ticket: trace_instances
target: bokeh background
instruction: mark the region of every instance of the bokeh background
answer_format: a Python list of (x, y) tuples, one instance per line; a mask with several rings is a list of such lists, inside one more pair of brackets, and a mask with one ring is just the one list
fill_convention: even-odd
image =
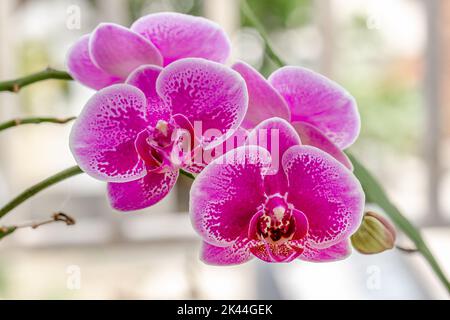
[[(123, 214), (110, 209), (105, 194), (105, 185), (85, 175), (80, 175), (44, 191), (9, 214), (1, 225), (46, 219), (55, 211), (64, 211), (77, 219), (77, 225), (69, 227), (60, 224), (21, 230), (0, 242), (0, 298), (65, 299), (133, 298), (142, 299), (242, 299), (278, 298), (283, 299), (448, 299), (448, 295), (420, 256), (394, 250), (379, 255), (365, 256), (355, 253), (347, 260), (329, 264), (312, 264), (298, 261), (285, 265), (269, 265), (255, 260), (242, 266), (214, 267), (205, 265), (198, 260), (199, 239), (192, 230), (187, 214), (189, 181), (181, 179), (169, 197), (154, 207), (139, 212)], [(321, 72), (345, 86), (357, 99), (362, 119), (362, 135), (352, 149), (381, 181), (394, 201), (411, 220), (421, 228), (433, 252), (448, 274), (450, 267), (450, 0), (250, 0), (249, 3), (266, 27), (276, 50), (288, 64), (305, 66)], [(220, 23), (229, 34), (233, 44), (233, 55), (229, 62), (239, 58), (260, 69), (266, 76), (276, 68), (264, 55), (264, 42), (242, 14), (240, 0), (0, 0), (0, 79), (8, 79), (38, 71), (48, 66), (64, 70), (65, 54), (72, 43), (82, 35), (91, 31), (99, 22), (110, 21), (129, 26), (134, 19), (151, 12), (174, 11), (204, 16)], [(75, 163), (67, 145), (71, 125), (42, 124), (17, 127), (0, 134), (0, 205), (30, 185)], [(18, 94), (0, 93), (0, 122), (23, 116), (76, 116), (93, 92), (74, 82), (46, 81), (26, 88)], [(412, 244), (400, 233), (399, 244), (408, 248)]]

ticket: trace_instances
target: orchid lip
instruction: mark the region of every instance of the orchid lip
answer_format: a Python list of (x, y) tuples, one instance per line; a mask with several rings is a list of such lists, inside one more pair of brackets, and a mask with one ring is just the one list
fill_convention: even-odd
[(187, 148), (188, 150), (190, 145), (186, 146), (180, 146), (180, 140), (182, 140), (186, 132), (186, 130), (180, 127), (173, 121), (168, 122), (160, 119), (155, 126), (146, 128), (139, 133), (135, 141), (135, 147), (141, 160), (143, 160), (147, 168), (147, 172), (154, 172), (161, 173), (170, 170), (177, 169), (185, 163), (189, 154), (183, 149)]
[(266, 196), (266, 200), (257, 213), (253, 217), (250, 223), (249, 232), (249, 237), (253, 239), (262, 241), (268, 244), (281, 245), (293, 239), (296, 234), (296, 230), (306, 226), (296, 226), (300, 221), (295, 217), (294, 212), (295, 210), (292, 205), (286, 201), (287, 195), (274, 194), (276, 195)]

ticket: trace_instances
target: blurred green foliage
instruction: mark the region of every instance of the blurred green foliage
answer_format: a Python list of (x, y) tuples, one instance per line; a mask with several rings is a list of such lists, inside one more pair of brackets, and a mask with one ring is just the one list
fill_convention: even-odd
[(203, 1), (199, 0), (128, 0), (128, 6), (130, 14), (130, 23), (134, 21), (142, 16), (151, 13), (148, 8), (165, 8), (165, 10), (170, 9), (170, 11), (180, 12), (193, 15), (202, 15), (202, 9)]
[[(274, 0), (270, 1), (252, 0), (247, 0), (248, 4), (257, 16), (261, 18), (261, 22), (263, 23), (267, 30), (272, 31), (275, 29), (283, 29), (303, 26), (311, 22), (313, 7), (313, 0)], [(242, 16), (242, 25), (247, 27), (252, 25), (245, 16)]]
[[(307, 25), (312, 23), (313, 17), (313, 0), (275, 0), (271, 1), (247, 0), (248, 5), (250, 6), (257, 17), (262, 22), (269, 33), (285, 30), (289, 28), (295, 28), (307, 26)], [(268, 75), (276, 69), (276, 65), (271, 62), (267, 57), (265, 57), (260, 68), (260, 72), (264, 75)], [(241, 11), (241, 27), (253, 27), (251, 22)]]

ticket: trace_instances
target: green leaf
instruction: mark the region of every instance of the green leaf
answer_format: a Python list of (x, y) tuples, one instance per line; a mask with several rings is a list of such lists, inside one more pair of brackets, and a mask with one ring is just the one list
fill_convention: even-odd
[(418, 229), (408, 220), (390, 200), (381, 186), (365, 167), (351, 154), (346, 152), (354, 166), (354, 173), (359, 180), (362, 186), (366, 196), (366, 202), (376, 204), (383, 209), (400, 230), (402, 230), (414, 243), (416, 247), (432, 267), (434, 271), (450, 294), (450, 284), (446, 276), (423, 239)]

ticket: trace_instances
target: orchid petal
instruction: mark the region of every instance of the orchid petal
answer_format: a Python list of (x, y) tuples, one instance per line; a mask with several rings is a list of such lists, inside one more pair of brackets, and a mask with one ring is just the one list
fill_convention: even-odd
[(67, 56), (66, 64), (69, 72), (72, 77), (79, 82), (93, 89), (98, 90), (121, 81), (120, 77), (113, 76), (102, 70), (95, 65), (92, 60), (89, 53), (89, 35), (85, 35), (78, 40), (70, 49)]
[(139, 66), (149, 64), (162, 66), (162, 56), (153, 44), (140, 35), (122, 26), (111, 23), (101, 23), (92, 34), (90, 40), (90, 53), (92, 58), (96, 65), (110, 74), (125, 78), (135, 69)]
[(220, 246), (226, 246), (232, 243), (242, 234), (246, 233), (250, 220), (264, 200), (263, 174), (266, 169), (270, 164), (270, 156), (267, 150), (254, 146), (244, 146), (231, 151), (211, 162), (195, 179), (190, 192), (190, 212), (192, 224), (197, 232), (210, 244)]
[(202, 128), (201, 136), (207, 129), (217, 130), (220, 135), (224, 134), (230, 129), (236, 129), (241, 123), (247, 110), (248, 98), (245, 82), (238, 73), (220, 64), (200, 58), (187, 58), (172, 63), (163, 70), (157, 80), (157, 91), (164, 101), (171, 109), (173, 114), (183, 114), (196, 128), (196, 122), (200, 124)]
[(302, 249), (288, 245), (290, 243), (276, 244), (263, 243), (256, 246), (250, 248), (251, 253), (255, 255), (258, 258), (266, 262), (273, 262), (277, 263), (284, 262), (290, 262), (297, 258), (302, 253)]
[(134, 181), (122, 183), (108, 183), (108, 195), (112, 207), (117, 210), (124, 211), (139, 210), (153, 205), (162, 200), (172, 189), (179, 175), (178, 170), (162, 172), (160, 173), (149, 173), (144, 177)]
[[(194, 158), (194, 162), (197, 166), (198, 169), (201, 168), (203, 169), (206, 165), (210, 163), (215, 159), (220, 157), (230, 151), (237, 148), (245, 145), (248, 134), (247, 130), (240, 127), (234, 130), (233, 129), (229, 130), (228, 134), (224, 141), (217, 145), (212, 148), (202, 148), (200, 145), (195, 152)], [(201, 171), (193, 172), (190, 167), (188, 170), (191, 172), (196, 173)]]
[(290, 108), (291, 112), (291, 121), (304, 121), (315, 126), (321, 131), (335, 144), (340, 148), (344, 149), (351, 145), (356, 139), (359, 133), (360, 127), (360, 119), (355, 100), (347, 91), (336, 83), (325, 77), (305, 68), (295, 67), (283, 67), (274, 72), (269, 78), (269, 81), (276, 90), (283, 96)]
[(262, 122), (251, 131), (247, 139), (248, 144), (257, 145), (267, 149), (271, 154), (272, 164), (271, 168), (267, 174), (265, 181), (266, 191), (267, 194), (280, 193), (282, 194), (287, 191), (287, 182), (285, 174), (281, 168), (281, 159), (285, 151), (289, 149), (292, 146), (301, 144), (300, 138), (294, 129), (286, 120), (279, 118), (270, 118)]
[(193, 57), (203, 58), (221, 63), (225, 62), (231, 52), (230, 42), (227, 36), (220, 26), (213, 22), (204, 18), (171, 12), (162, 12), (164, 13), (151, 14), (143, 17), (138, 20), (131, 26), (131, 30), (140, 34), (153, 43), (159, 50), (164, 58), (164, 66), (165, 66), (176, 60), (184, 58)]
[(212, 265), (235, 265), (244, 263), (250, 260), (254, 257), (251, 253), (249, 248), (253, 242), (245, 238), (240, 238), (231, 245), (227, 247), (222, 247), (214, 246), (204, 241), (201, 250), (201, 260), (206, 263)]
[(315, 262), (329, 262), (342, 260), (346, 258), (351, 254), (352, 250), (349, 239), (344, 240), (339, 242), (338, 243), (327, 248), (320, 249), (316, 249), (306, 245), (304, 252), (298, 258), (304, 261)]
[(288, 202), (293, 204), (296, 209), (302, 211), (308, 219), (309, 229), (307, 238), (314, 248), (326, 248), (347, 238), (355, 231), (361, 223), (364, 205), (364, 193), (359, 182), (351, 172), (328, 154), (314, 147), (308, 146), (294, 146), (285, 152), (282, 161), (283, 167), (288, 179), (289, 185)]
[(237, 62), (231, 67), (243, 77), (246, 82), (248, 90), (249, 100), (247, 113), (242, 124), (243, 128), (251, 129), (264, 120), (274, 117), (279, 117), (289, 121), (290, 119), (290, 110), (283, 98), (259, 72), (249, 65), (243, 62)]
[(353, 166), (351, 162), (344, 152), (340, 149), (323, 134), (319, 129), (312, 125), (305, 122), (293, 122), (292, 125), (296, 130), (299, 135), (303, 145), (308, 145), (316, 147), (328, 153), (345, 166), (350, 170), (353, 170)]
[(295, 232), (293, 238), (293, 240), (302, 240), (307, 235), (309, 227), (309, 223), (307, 218), (305, 214), (302, 212), (294, 208), (293, 210), (292, 208), (292, 213), (295, 223)]
[(145, 95), (147, 99), (147, 108), (149, 123), (150, 126), (154, 127), (160, 119), (169, 122), (171, 115), (170, 109), (162, 100), (156, 92), (156, 81), (161, 72), (162, 68), (157, 66), (149, 65), (144, 65), (134, 70), (129, 76), (126, 81), (126, 83), (134, 86), (140, 89)]
[(113, 182), (121, 182), (130, 181), (144, 177), (146, 170), (143, 162), (139, 157), (135, 148), (135, 140), (138, 135), (148, 124), (146, 109), (146, 100), (144, 94), (138, 89), (132, 86), (124, 84), (117, 84), (98, 91), (87, 103), (73, 126), (70, 137), (70, 148), (78, 164), (82, 170), (97, 179)]

